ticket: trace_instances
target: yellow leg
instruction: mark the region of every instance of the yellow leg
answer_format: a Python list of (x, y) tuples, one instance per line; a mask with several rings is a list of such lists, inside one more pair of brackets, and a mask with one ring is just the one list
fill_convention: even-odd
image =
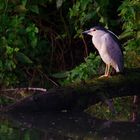
[(108, 65), (106, 63), (105, 74), (104, 75), (108, 74), (107, 73)]
[(98, 78), (106, 77), (109, 77), (110, 75), (110, 64), (106, 64), (105, 72), (106, 73)]
[(110, 64), (107, 64), (107, 70), (106, 75), (107, 77), (110, 76)]

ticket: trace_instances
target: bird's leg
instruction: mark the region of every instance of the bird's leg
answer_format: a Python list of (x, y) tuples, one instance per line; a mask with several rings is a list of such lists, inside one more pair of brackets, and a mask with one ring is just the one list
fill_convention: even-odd
[(110, 68), (110, 64), (106, 64), (105, 72), (106, 73), (98, 78), (109, 77), (110, 76), (110, 72), (109, 74), (110, 70), (109, 72)]
[(107, 72), (105, 74), (106, 77), (109, 77), (110, 75), (110, 64), (107, 64)]
[(108, 65), (106, 63), (105, 74), (104, 75), (108, 74), (107, 73)]

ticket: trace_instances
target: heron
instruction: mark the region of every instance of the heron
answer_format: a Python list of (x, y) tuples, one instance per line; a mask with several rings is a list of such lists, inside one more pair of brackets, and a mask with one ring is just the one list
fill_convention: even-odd
[(103, 27), (99, 26), (94, 26), (96, 27), (90, 28), (90, 29), (83, 32), (85, 34), (91, 35), (92, 37), (92, 42), (95, 47), (98, 51), (101, 58), (106, 65), (105, 72), (101, 77), (109, 77), (110, 75), (110, 67), (114, 68), (117, 74), (123, 72), (124, 66), (123, 58), (123, 54), (122, 47), (118, 38), (113, 32)]

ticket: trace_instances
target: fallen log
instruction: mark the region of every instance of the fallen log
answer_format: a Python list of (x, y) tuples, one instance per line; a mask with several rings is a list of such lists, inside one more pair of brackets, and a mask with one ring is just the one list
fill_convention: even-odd
[(59, 111), (82, 111), (90, 106), (95, 104), (99, 102), (100, 101), (104, 101), (110, 98), (125, 96), (139, 95), (140, 93), (140, 68), (134, 68), (132, 69), (127, 69), (123, 75), (116, 75), (109, 78), (104, 78), (98, 79), (100, 78), (95, 78), (89, 81), (87, 81), (80, 83), (76, 83), (65, 87), (61, 87), (49, 90), (44, 94), (35, 93), (35, 94), (25, 98), (16, 103), (13, 104), (0, 111), (5, 112), (38, 112)]

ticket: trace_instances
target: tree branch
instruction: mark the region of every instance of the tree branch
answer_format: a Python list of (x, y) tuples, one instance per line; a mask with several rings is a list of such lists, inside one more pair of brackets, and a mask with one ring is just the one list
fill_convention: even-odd
[(51, 111), (60, 111), (64, 110), (71, 111), (82, 111), (90, 106), (95, 104), (99, 102), (100, 101), (105, 101), (106, 99), (124, 96), (128, 96), (139, 95), (140, 93), (140, 68), (136, 68), (138, 69), (127, 69), (125, 73), (126, 74), (113, 76), (109, 78), (104, 78), (100, 79), (96, 78), (89, 81), (85, 81), (84, 83), (79, 83), (71, 85), (66, 87), (62, 87), (53, 89), (47, 91), (46, 94), (35, 94), (28, 97), (27, 97), (19, 102), (11, 105), (3, 109), (5, 110), (2, 111), (11, 112), (27, 112), (42, 111), (46, 112)]

